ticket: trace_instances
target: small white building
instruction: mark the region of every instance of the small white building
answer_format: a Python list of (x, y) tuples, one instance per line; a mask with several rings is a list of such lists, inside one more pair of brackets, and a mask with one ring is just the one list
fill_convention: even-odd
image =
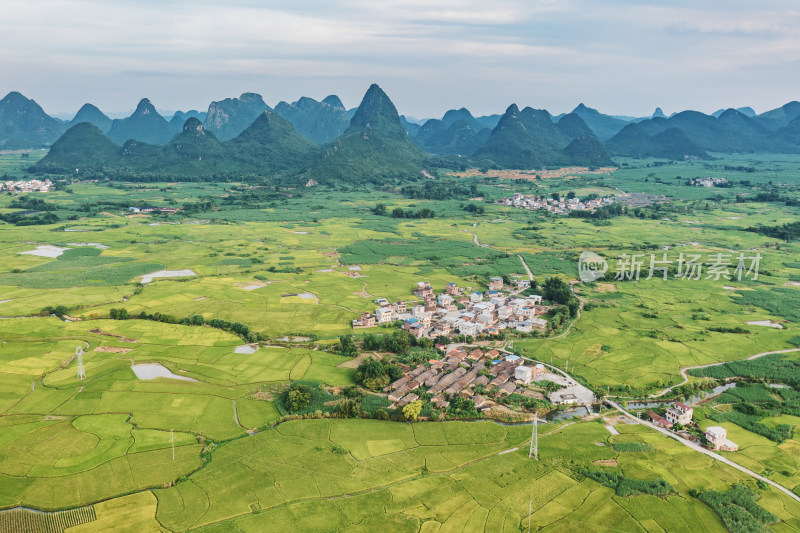
[(737, 451), (739, 446), (735, 443), (727, 439), (727, 431), (724, 427), (718, 426), (709, 426), (705, 432), (706, 439), (714, 450), (729, 451)]
[(470, 301), (473, 303), (477, 303), (483, 301), (483, 297), (482, 293), (478, 292), (474, 292), (470, 294)]
[(462, 321), (458, 321), (458, 328), (460, 335), (476, 335), (478, 331), (478, 325), (473, 322)]
[(377, 323), (385, 323), (392, 322), (395, 318), (395, 314), (394, 310), (390, 307), (381, 307), (376, 310), (375, 315)]
[(515, 375), (515, 380), (519, 380), (526, 384), (530, 383), (532, 376), (532, 368), (527, 366), (522, 366), (522, 365), (515, 368), (514, 377)]
[(520, 332), (525, 333), (529, 333), (532, 331), (533, 325), (530, 321), (521, 321), (519, 322), (518, 322), (515, 329)]
[(438, 295), (437, 300), (440, 306), (445, 307), (446, 307), (453, 303), (454, 301), (453, 297), (449, 294), (445, 293), (442, 293)]

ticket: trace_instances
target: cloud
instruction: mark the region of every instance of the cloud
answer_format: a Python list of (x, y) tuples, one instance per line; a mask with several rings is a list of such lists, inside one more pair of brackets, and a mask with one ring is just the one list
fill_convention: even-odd
[(307, 2), (240, 0), (141, 0), (134, 2), (119, 0), (5, 0), (0, 25), (1, 91), (22, 90), (50, 109), (64, 112), (90, 100), (109, 110), (126, 109), (146, 93), (166, 107), (204, 107), (209, 100), (255, 90), (272, 97), (294, 100), (301, 95), (339, 93), (346, 101), (357, 102), (371, 80), (385, 84), (403, 113), (439, 116), (446, 108), (464, 104), (480, 112), (500, 112), (512, 101), (562, 112), (585, 100), (605, 111), (623, 114), (649, 113), (656, 104), (673, 110), (688, 107), (710, 110), (729, 105), (751, 105), (757, 108), (775, 107), (795, 97), (800, 67), (800, 12), (791, 1), (766, 0), (758, 3), (733, 0), (707, 2), (640, 0), (495, 0), (489, 4), (482, 0), (342, 0)]

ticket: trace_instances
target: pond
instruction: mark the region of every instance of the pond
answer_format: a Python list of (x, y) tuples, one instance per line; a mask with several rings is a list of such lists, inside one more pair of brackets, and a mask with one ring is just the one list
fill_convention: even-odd
[(186, 376), (181, 376), (173, 374), (170, 370), (160, 364), (150, 363), (146, 364), (141, 364), (133, 365), (132, 368), (138, 379), (149, 380), (159, 378), (166, 378), (184, 381), (197, 382), (197, 380)]

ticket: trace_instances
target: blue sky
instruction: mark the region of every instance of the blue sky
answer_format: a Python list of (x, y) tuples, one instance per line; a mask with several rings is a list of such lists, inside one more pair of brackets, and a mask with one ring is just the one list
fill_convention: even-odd
[(159, 109), (206, 109), (209, 102), (249, 91), (261, 93), (269, 105), (307, 95), (318, 99), (337, 93), (348, 107), (355, 107), (370, 83), (379, 82), (403, 113), (419, 117), (441, 116), (446, 109), (466, 106), (476, 114), (501, 113), (511, 102), (564, 113), (581, 102), (607, 113), (642, 116), (661, 106), (666, 113), (691, 108), (710, 113), (721, 107), (751, 106), (760, 112), (800, 98), (800, 4), (793, 0), (738, 1), (530, 0), (455, 1), (395, 0), (264, 1), (248, 0), (4, 0), (0, 22), (0, 94), (16, 89), (40, 103), (48, 112), (72, 114), (87, 100), (108, 112), (131, 111), (139, 99), (148, 96)]

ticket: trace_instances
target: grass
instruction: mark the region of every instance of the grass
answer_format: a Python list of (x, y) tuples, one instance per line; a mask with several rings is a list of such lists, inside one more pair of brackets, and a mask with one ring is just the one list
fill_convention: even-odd
[[(589, 304), (568, 335), (559, 338), (515, 339), (514, 350), (573, 372), (592, 386), (614, 388), (622, 395), (647, 392), (680, 381), (679, 368), (738, 359), (796, 345), (795, 310), (798, 243), (784, 243), (744, 230), (756, 225), (773, 226), (797, 220), (798, 208), (762, 203), (736, 203), (733, 196), (772, 186), (796, 195), (797, 156), (726, 156), (715, 161), (668, 164), (627, 160), (614, 174), (545, 179), (533, 182), (477, 181), (486, 214), (467, 214), (459, 200), (410, 200), (389, 190), (312, 188), (245, 205), (225, 203), (240, 194), (229, 184), (72, 184), (72, 192), (46, 193), (63, 221), (51, 226), (23, 227), (0, 224), (0, 317), (0, 336), (0, 509), (23, 505), (52, 510), (94, 505), (97, 521), (81, 526), (83, 530), (129, 523), (137, 530), (206, 528), (210, 530), (300, 529), (517, 531), (528, 528), (528, 502), (535, 504), (530, 525), (542, 531), (578, 530), (588, 523), (615, 530), (724, 530), (720, 517), (688, 491), (727, 491), (737, 482), (751, 482), (737, 472), (638, 426), (617, 425), (621, 435), (612, 436), (600, 424), (583, 422), (541, 427), (539, 463), (527, 460), (529, 427), (457, 422), (401, 424), (368, 420), (297, 420), (266, 430), (280, 417), (273, 395), (297, 379), (344, 387), (355, 383), (345, 358), (323, 351), (337, 336), (352, 332), (349, 321), (374, 308), (376, 298), (412, 301), (411, 289), (423, 278), (441, 291), (448, 281), (482, 291), (486, 275), (523, 273), (521, 255), (539, 282), (552, 274), (575, 280), (577, 254), (590, 248), (611, 259), (621, 253), (661, 252), (710, 254), (730, 250), (758, 250), (763, 256), (760, 280), (603, 282), (574, 287)], [(545, 195), (572, 190), (610, 194), (620, 190), (671, 195), (675, 202), (658, 218), (617, 217), (604, 224), (513, 209), (490, 202), (517, 192)], [(742, 450), (729, 457), (792, 488), (800, 484), (800, 445), (792, 438), (779, 445), (729, 422), (722, 422)], [(109, 309), (124, 307), (131, 315), (143, 312), (241, 321), (279, 347), (262, 347), (253, 354), (234, 354), (241, 339), (218, 330), (138, 320), (108, 321)], [(676, 492), (665, 498), (646, 495), (616, 496), (614, 490), (578, 474), (580, 469), (611, 470), (632, 481), (664, 479)], [(127, 206), (139, 202), (174, 207), (209, 197), (215, 208), (190, 215), (128, 217)], [(800, 525), (800, 508), (776, 491), (760, 492), (759, 504), (784, 521), (775, 529)], [(674, 176), (719, 175), (752, 183), (718, 191), (685, 186)], [(198, 381), (138, 380), (129, 366), (156, 362)], [(437, 218), (422, 220), (382, 218), (368, 211), (378, 202), (405, 209), (434, 209)], [(155, 270), (189, 268), (199, 275), (188, 279), (162, 279), (138, 289), (138, 276)], [(44, 244), (73, 248), (57, 259), (18, 254)], [(30, 316), (57, 304), (66, 306), (76, 322)], [(78, 382), (73, 355), (79, 343), (86, 343), (86, 380)], [(389, 407), (385, 398), (374, 397), (361, 404), (366, 412)], [(783, 322), (785, 330), (745, 325), (758, 319)], [(796, 424), (795, 418), (784, 415), (763, 420), (764, 425)], [(279, 340), (289, 334), (315, 339), (293, 345)], [(14, 196), (0, 195), (0, 211), (6, 213)], [(68, 246), (79, 242), (100, 242), (108, 249)], [(742, 335), (711, 330), (738, 327), (751, 331)], [(308, 291), (316, 298), (283, 297)], [(174, 433), (176, 460), (172, 460), (170, 433)], [(753, 166), (754, 173), (723, 168)], [(0, 156), (0, 171), (13, 167)]]

